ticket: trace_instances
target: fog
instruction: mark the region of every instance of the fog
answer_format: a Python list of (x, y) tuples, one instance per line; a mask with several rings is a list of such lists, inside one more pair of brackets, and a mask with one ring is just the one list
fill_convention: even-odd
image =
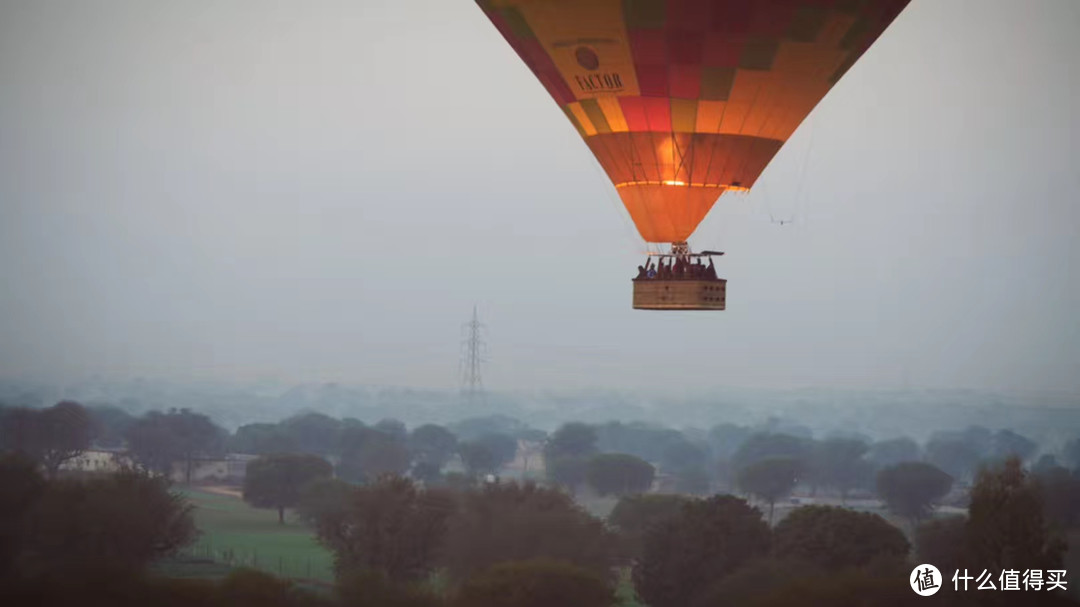
[[(670, 392), (728, 386), (1080, 391), (1078, 204), (1080, 2), (914, 1), (805, 122), (747, 197), (721, 199), (690, 244), (727, 251), (717, 269), (729, 279), (727, 312), (657, 313), (630, 309), (630, 280), (645, 251), (610, 184), (558, 107), (473, 2), (128, 2), (0, 2), (0, 376), (15, 378), (142, 377), (339, 382), (438, 388), (456, 387), (461, 327), (477, 304), (490, 346), (484, 381), (493, 390), (604, 387)], [(795, 217), (792, 225), (773, 224), (769, 214)]]

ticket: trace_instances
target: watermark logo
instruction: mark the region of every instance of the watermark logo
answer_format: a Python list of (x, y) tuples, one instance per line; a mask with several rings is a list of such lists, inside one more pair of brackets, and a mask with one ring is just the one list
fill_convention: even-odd
[(921, 564), (914, 569), (909, 577), (910, 584), (915, 593), (921, 596), (930, 596), (936, 593), (940, 590), (942, 583), (942, 576), (939, 570), (931, 564)]

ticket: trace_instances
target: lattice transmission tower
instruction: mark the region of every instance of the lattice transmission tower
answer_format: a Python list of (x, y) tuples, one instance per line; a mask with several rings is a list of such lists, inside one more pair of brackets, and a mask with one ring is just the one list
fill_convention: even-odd
[(483, 331), (485, 327), (479, 320), (476, 306), (474, 306), (472, 320), (463, 324), (462, 356), (460, 365), (461, 383), (461, 392), (471, 404), (482, 399), (484, 395), (481, 368), (485, 361), (486, 345), (483, 339)]

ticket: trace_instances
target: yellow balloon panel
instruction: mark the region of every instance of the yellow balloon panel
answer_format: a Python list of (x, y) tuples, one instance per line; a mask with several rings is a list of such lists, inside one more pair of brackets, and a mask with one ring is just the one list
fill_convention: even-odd
[(607, 172), (643, 238), (650, 242), (685, 241), (725, 190), (750, 188), (783, 144), (827, 92), (907, 5), (908, 0), (478, 0), (479, 5), (564, 111)]

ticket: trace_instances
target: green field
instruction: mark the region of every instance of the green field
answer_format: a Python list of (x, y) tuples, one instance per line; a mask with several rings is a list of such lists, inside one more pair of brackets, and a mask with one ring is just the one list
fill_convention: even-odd
[(287, 517), (285, 525), (279, 525), (276, 511), (252, 508), (238, 498), (183, 487), (179, 492), (185, 495), (195, 507), (194, 518), (201, 535), (194, 545), (186, 551), (182, 558), (163, 565), (162, 571), (168, 575), (179, 577), (219, 577), (227, 573), (230, 567), (246, 566), (266, 571), (282, 577), (320, 582), (333, 582), (332, 555), (316, 541), (310, 528)]

